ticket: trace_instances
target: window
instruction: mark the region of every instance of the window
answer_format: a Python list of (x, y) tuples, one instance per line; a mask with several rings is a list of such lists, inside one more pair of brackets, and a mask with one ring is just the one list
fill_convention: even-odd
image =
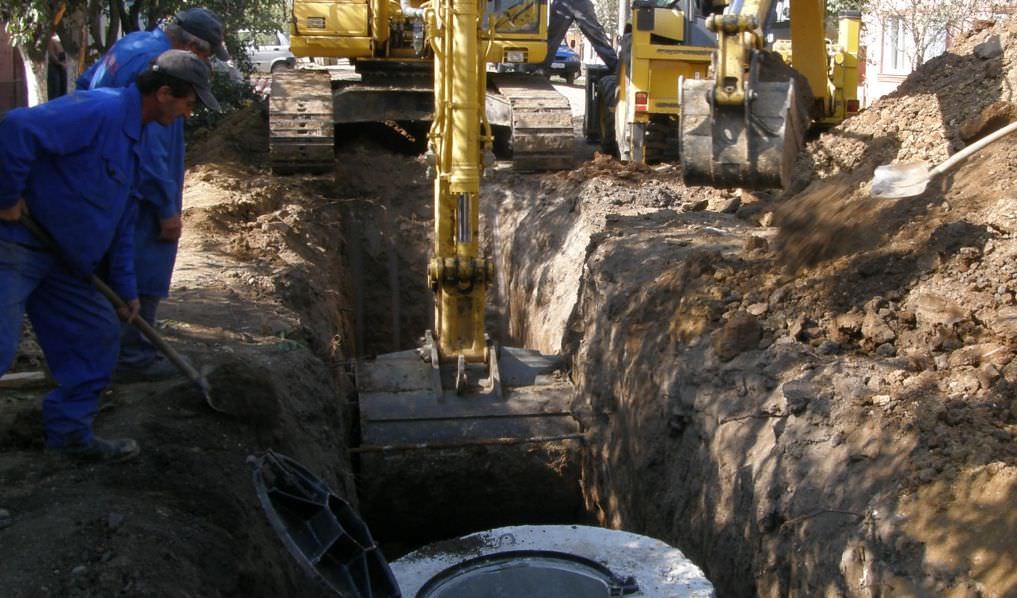
[(919, 54), (926, 61), (945, 52), (947, 37), (945, 25), (940, 22), (930, 20), (925, 23), (919, 14), (918, 26), (925, 30), (924, 40), (919, 52), (914, 43), (915, 32), (906, 19), (898, 16), (890, 16), (885, 18), (883, 24), (883, 39), (882, 72), (894, 74), (909, 74), (913, 69), (913, 63)]
[(903, 19), (899, 17), (887, 17), (884, 22), (882, 71), (892, 73), (907, 73), (911, 71), (911, 64), (906, 50), (910, 46), (914, 47), (909, 41), (908, 33), (905, 29)]

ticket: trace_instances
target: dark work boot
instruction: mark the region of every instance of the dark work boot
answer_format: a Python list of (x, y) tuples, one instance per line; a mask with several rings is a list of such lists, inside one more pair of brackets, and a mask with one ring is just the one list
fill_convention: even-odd
[(73, 444), (51, 449), (58, 453), (79, 461), (105, 462), (121, 462), (134, 458), (140, 453), (140, 449), (136, 441), (128, 438), (116, 439), (104, 439), (94, 435), (87, 444)]

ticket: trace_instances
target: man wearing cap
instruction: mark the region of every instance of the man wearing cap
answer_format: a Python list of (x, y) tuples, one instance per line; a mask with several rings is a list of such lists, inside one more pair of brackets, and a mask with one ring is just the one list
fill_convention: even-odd
[[(154, 123), (147, 126), (142, 134), (140, 167), (134, 195), (138, 200), (138, 217), (136, 222), (135, 255), (142, 318), (154, 326), (159, 302), (168, 295), (182, 224), (181, 215), (184, 172), (184, 137), (182, 120), (166, 128)], [(211, 54), (225, 61), (229, 57), (223, 45), (223, 25), (215, 14), (203, 8), (191, 8), (178, 13), (170, 22), (151, 32), (135, 32), (119, 40), (101, 60), (78, 79), (78, 86), (86, 85), (93, 89), (100, 87), (123, 87), (131, 84), (137, 75), (148, 67), (150, 61), (167, 49), (189, 50), (207, 61)], [(125, 325), (116, 379), (123, 382), (156, 380), (177, 375), (177, 369), (165, 358), (132, 326)]]
[[(13, 109), (0, 120), (0, 224), (0, 375), (9, 367), (16, 353), (23, 317), (27, 313), (58, 387), (43, 399), (43, 419), (48, 447), (73, 458), (93, 460), (122, 460), (138, 454), (138, 444), (130, 439), (105, 440), (93, 435), (92, 426), (100, 394), (109, 382), (118, 356), (120, 331), (116, 316), (127, 322), (137, 316), (138, 308), (133, 253), (135, 202), (132, 198), (143, 126), (153, 122), (168, 125), (191, 113), (197, 101), (216, 104), (208, 89), (209, 66), (194, 55), (185, 51), (170, 51), (160, 56), (151, 70), (139, 76), (135, 85), (126, 88), (92, 90), (65, 96), (29, 109)], [(105, 257), (108, 263), (110, 285), (130, 306), (117, 312), (88, 279)], [(19, 221), (26, 210), (52, 236), (58, 251), (52, 251)]]
[(190, 8), (179, 13), (168, 22), (152, 31), (140, 31), (131, 33), (117, 41), (105, 55), (77, 78), (76, 89), (92, 89), (100, 87), (126, 87), (133, 83), (136, 76), (148, 68), (152, 60), (166, 50), (174, 49), (191, 51), (207, 62), (213, 55), (224, 61), (229, 59), (229, 55), (223, 44), (224, 30), (221, 20), (215, 13), (203, 8)]

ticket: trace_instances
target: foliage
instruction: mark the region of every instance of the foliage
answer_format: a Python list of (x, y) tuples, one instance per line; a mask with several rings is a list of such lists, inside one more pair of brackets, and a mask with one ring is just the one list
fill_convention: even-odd
[(55, 26), (54, 22), (61, 9), (72, 10), (85, 3), (85, 0), (0, 0), (0, 19), (4, 22), (6, 31), (11, 37), (13, 45), (24, 50), (31, 56), (44, 56), (47, 42)]
[(227, 35), (225, 42), (232, 55), (242, 53), (242, 49), (235, 34), (239, 30), (247, 30), (265, 32), (279, 30), (286, 21), (286, 0), (200, 0), (196, 2), (192, 0), (135, 0), (130, 6), (130, 10), (124, 10), (129, 0), (109, 0), (109, 4), (121, 15), (121, 22), (125, 33), (151, 27), (157, 22), (167, 18), (186, 8), (198, 6), (214, 11), (222, 18)]
[[(215, 11), (223, 20), (226, 32), (226, 45), (238, 64), (247, 64), (245, 50), (235, 34), (241, 30), (268, 32), (282, 29), (287, 17), (286, 0), (103, 0), (0, 0), (0, 19), (11, 36), (13, 45), (20, 50), (33, 76), (29, 93), (32, 103), (45, 100), (46, 47), (53, 31), (60, 33), (63, 46), (70, 57), (83, 56), (86, 64), (95, 60), (109, 49), (121, 34), (151, 28), (185, 8), (199, 6)], [(80, 48), (81, 34), (87, 30), (90, 41), (87, 48)], [(77, 71), (77, 61), (72, 59), (72, 73)], [(59, 25), (55, 22), (58, 15), (64, 16)]]
[(843, 11), (850, 10), (858, 11), (863, 13), (867, 11), (872, 3), (871, 0), (827, 0), (826, 5), (827, 14), (835, 18)]
[(221, 112), (214, 112), (202, 107), (191, 117), (185, 121), (185, 129), (189, 132), (205, 128), (211, 128), (231, 114), (260, 100), (250, 83), (241, 77), (233, 76), (225, 70), (215, 69), (212, 74), (211, 83), (211, 90), (221, 107)]
[[(605, 32), (610, 40), (615, 41), (619, 30), (618, 25), (618, 0), (594, 0), (594, 11)], [(620, 0), (627, 2), (628, 0)]]

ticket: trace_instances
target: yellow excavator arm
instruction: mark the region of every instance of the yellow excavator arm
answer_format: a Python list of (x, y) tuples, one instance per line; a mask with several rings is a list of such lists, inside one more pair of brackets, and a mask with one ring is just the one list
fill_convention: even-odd
[(492, 263), (481, 255), (479, 241), (479, 198), (483, 143), (490, 141), (490, 131), (480, 132), (485, 116), (486, 67), (481, 54), (479, 28), (481, 11), (478, 0), (442, 0), (434, 9), (427, 12), (429, 35), (435, 56), (435, 118), (431, 129), (430, 142), (435, 161), (434, 253), (428, 266), (428, 282), (435, 293), (436, 329), (439, 355), (447, 358), (462, 356), (468, 362), (484, 361), (488, 358), (484, 329), (484, 311), (487, 285), (493, 273)]
[[(828, 51), (824, 30), (825, 8), (823, 0), (794, 0), (776, 5), (769, 0), (748, 0), (730, 4), (723, 13), (709, 16), (706, 27), (717, 35), (717, 47), (712, 60), (713, 80), (682, 80), (680, 132), (683, 172), (686, 183), (723, 187), (764, 188), (787, 187), (794, 161), (811, 123), (836, 124), (857, 107), (858, 16), (853, 14), (841, 28), (841, 44), (834, 54)], [(789, 40), (784, 40), (785, 53), (770, 52), (771, 34), (779, 22), (789, 22)], [(784, 64), (779, 56), (791, 57), (790, 65)]]

